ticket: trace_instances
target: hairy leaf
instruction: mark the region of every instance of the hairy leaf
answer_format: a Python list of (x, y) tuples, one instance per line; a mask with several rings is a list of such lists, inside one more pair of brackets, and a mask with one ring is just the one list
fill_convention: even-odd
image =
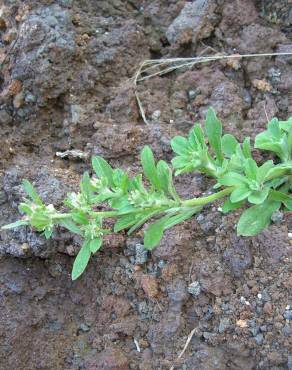
[(253, 236), (257, 234), (265, 228), (270, 224), (271, 217), (273, 213), (279, 209), (281, 203), (273, 200), (267, 199), (263, 204), (257, 205), (251, 207), (244, 211), (241, 216), (237, 226), (237, 234), (240, 236)]
[(5, 230), (12, 229), (17, 228), (15, 227), (25, 226), (29, 224), (29, 222), (24, 220), (18, 220), (18, 221), (2, 226), (1, 229)]
[(79, 235), (83, 235), (82, 231), (81, 230), (72, 220), (68, 219), (64, 219), (63, 221), (62, 219), (61, 225), (70, 231), (74, 233)]
[(23, 180), (22, 185), (25, 191), (34, 202), (39, 205), (42, 205), (43, 203), (36, 190), (31, 183), (27, 180)]
[(89, 248), (91, 252), (92, 253), (94, 254), (95, 253), (101, 248), (102, 244), (102, 238), (100, 237), (94, 239), (89, 242)]
[(222, 137), (222, 148), (223, 152), (226, 156), (230, 157), (236, 152), (236, 148), (238, 144), (238, 143), (234, 136), (230, 134), (227, 134)]
[(153, 153), (149, 146), (145, 146), (142, 151), (141, 154), (141, 161), (145, 176), (155, 188), (160, 189), (161, 185), (157, 174), (157, 170), (155, 164)]
[(113, 178), (113, 170), (111, 166), (101, 157), (100, 156), (96, 156), (92, 158), (92, 166), (98, 178), (106, 178), (108, 182), (109, 185), (112, 186), (114, 185)]
[(74, 262), (73, 265), (72, 273), (71, 274), (72, 280), (76, 280), (84, 271), (90, 259), (91, 253), (89, 245), (89, 241), (85, 241), (76, 257)]
[(221, 143), (222, 129), (222, 125), (220, 121), (218, 119), (215, 112), (212, 108), (209, 108), (206, 119), (206, 130), (209, 142), (216, 155), (217, 159), (221, 162), (223, 161), (223, 157)]
[(175, 136), (171, 141), (171, 146), (174, 152), (180, 155), (185, 156), (183, 155), (188, 155), (189, 151), (188, 145), (188, 141), (186, 138), (179, 136)]

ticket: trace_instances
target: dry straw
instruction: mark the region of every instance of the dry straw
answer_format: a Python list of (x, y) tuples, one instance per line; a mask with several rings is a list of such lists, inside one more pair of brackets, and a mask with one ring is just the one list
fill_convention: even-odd
[(191, 69), (194, 65), (202, 63), (206, 63), (226, 59), (234, 59), (238, 60), (244, 58), (270, 57), (277, 56), (283, 56), (292, 55), (292, 52), (285, 52), (281, 53), (273, 53), (251, 54), (245, 54), (219, 55), (217, 54), (213, 56), (201, 56), (190, 58), (176, 58), (156, 59), (158, 60), (151, 59), (143, 61), (133, 78), (135, 89), (135, 94), (137, 102), (140, 112), (142, 118), (145, 124), (148, 124), (147, 118), (140, 98), (137, 89), (138, 84), (144, 81), (152, 78), (157, 76), (161, 76), (179, 69)]

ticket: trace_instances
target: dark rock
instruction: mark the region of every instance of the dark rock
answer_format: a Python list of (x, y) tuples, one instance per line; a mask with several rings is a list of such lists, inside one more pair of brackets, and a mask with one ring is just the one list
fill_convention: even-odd
[(261, 334), (257, 334), (255, 337), (255, 340), (258, 345), (261, 345), (263, 343), (264, 337), (262, 333), (260, 333)]
[(6, 125), (12, 122), (12, 118), (11, 116), (6, 110), (2, 109), (0, 111), (0, 124), (2, 124)]
[(283, 315), (286, 320), (292, 320), (292, 310), (286, 310)]
[(178, 17), (171, 23), (166, 32), (166, 36), (168, 40), (171, 44), (176, 44), (174, 43), (183, 44), (191, 42), (195, 44), (200, 39), (208, 37), (212, 31), (213, 27), (209, 17), (216, 7), (214, 1), (210, 0), (196, 0), (192, 2), (187, 2)]
[(223, 318), (222, 320), (221, 318), (219, 325), (218, 330), (220, 334), (224, 333), (230, 326), (230, 320), (227, 318)]
[(84, 332), (88, 332), (90, 330), (90, 326), (89, 326), (85, 323), (81, 323), (79, 327), (79, 329), (80, 331), (86, 333)]
[(148, 256), (148, 252), (145, 248), (143, 244), (137, 243), (135, 246), (135, 263), (137, 264), (141, 264), (141, 265), (147, 262)]
[(65, 9), (56, 4), (45, 7), (39, 8), (39, 11), (31, 12), (21, 25), (19, 32), (19, 36), (15, 53), (16, 59), (12, 71), (13, 78), (23, 81), (24, 87), (30, 89), (33, 95), (37, 96), (38, 104), (43, 105), (49, 99), (56, 98), (62, 94), (70, 88), (70, 77), (72, 73), (72, 69), (66, 66), (72, 65), (73, 59), (76, 53), (76, 46), (72, 31), (72, 26), (70, 13)]

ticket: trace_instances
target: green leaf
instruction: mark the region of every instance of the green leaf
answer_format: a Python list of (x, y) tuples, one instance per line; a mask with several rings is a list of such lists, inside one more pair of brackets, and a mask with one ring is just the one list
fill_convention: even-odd
[(163, 235), (163, 231), (173, 226), (186, 220), (199, 211), (203, 207), (197, 207), (191, 210), (182, 212), (176, 215), (167, 215), (163, 217), (157, 221), (151, 224), (146, 230), (144, 234), (144, 245), (146, 249), (151, 250), (158, 245)]
[(231, 193), (230, 198), (231, 202), (233, 203), (237, 203), (243, 200), (248, 197), (251, 193), (250, 189), (248, 187), (244, 186), (243, 186), (236, 189)]
[(164, 227), (166, 221), (169, 217), (170, 216), (166, 216), (161, 219), (151, 224), (146, 230), (144, 234), (144, 245), (146, 249), (151, 250), (158, 245), (163, 235)]
[(171, 170), (166, 162), (162, 160), (160, 160), (157, 164), (157, 175), (159, 179), (159, 181), (161, 185), (162, 190), (166, 193), (169, 193), (170, 186), (172, 181), (171, 178)]
[(5, 230), (12, 229), (17, 228), (15, 227), (25, 226), (29, 224), (28, 221), (22, 220), (18, 220), (18, 221), (2, 226), (1, 229)]
[(268, 199), (267, 198), (263, 204), (257, 205), (251, 207), (244, 211), (241, 216), (237, 226), (237, 234), (240, 236), (252, 236), (256, 235), (270, 224), (272, 214), (280, 208), (281, 203), (279, 202)]
[(102, 238), (99, 237), (94, 239), (89, 242), (89, 248), (91, 252), (92, 253), (94, 254), (95, 253), (101, 248), (102, 244)]
[(184, 156), (189, 154), (189, 144), (187, 139), (181, 136), (175, 136), (171, 141), (171, 146), (174, 152), (180, 155)]
[(175, 200), (179, 200), (179, 197), (177, 193), (173, 183), (172, 172), (170, 168), (166, 162), (161, 160), (160, 160), (157, 165), (157, 174), (163, 191), (167, 194), (167, 193), (171, 195), (171, 197)]
[(81, 210), (78, 211), (80, 212), (75, 212), (71, 214), (72, 218), (72, 220), (78, 224), (85, 225), (87, 225), (89, 222), (89, 220), (86, 213)]
[(274, 167), (273, 161), (271, 160), (268, 161), (263, 164), (263, 165), (258, 168), (257, 173), (257, 181), (261, 183), (263, 182), (266, 177), (267, 173)]
[(92, 166), (98, 178), (106, 178), (108, 182), (109, 186), (113, 187), (112, 186), (114, 185), (113, 178), (113, 170), (111, 166), (101, 157), (100, 156), (96, 156), (92, 158)]
[(26, 203), (20, 203), (19, 208), (18, 206), (19, 211), (24, 213), (30, 216), (33, 214), (32, 206)]
[(289, 210), (292, 210), (292, 196), (284, 193), (280, 191), (272, 190), (270, 192), (270, 196), (273, 200), (282, 202)]
[(25, 191), (34, 202), (39, 205), (43, 205), (43, 203), (36, 190), (31, 183), (27, 180), (23, 180), (22, 184), (23, 188)]
[(268, 130), (272, 135), (275, 139), (280, 140), (281, 138), (281, 131), (279, 126), (279, 122), (277, 118), (273, 118), (268, 124)]
[(186, 167), (193, 167), (191, 163), (186, 157), (180, 156), (175, 156), (171, 161), (174, 168), (175, 169), (182, 169)]
[(271, 136), (270, 132), (264, 131), (256, 136), (255, 141), (255, 148), (260, 149), (271, 151), (275, 153), (282, 161), (284, 161), (288, 160), (289, 156), (289, 154), (286, 150), (286, 146), (288, 146), (287, 139), (286, 137), (286, 144), (285, 141), (281, 140), (282, 141), (281, 143)]
[(186, 211), (182, 212), (177, 215), (172, 216), (167, 219), (164, 224), (164, 230), (165, 230), (174, 226), (188, 219), (198, 212), (203, 208), (201, 207), (197, 207), (189, 211)]
[(61, 225), (64, 227), (68, 230), (74, 233), (79, 235), (83, 235), (82, 231), (81, 230), (74, 222), (69, 219), (64, 219), (63, 221), (62, 219)]
[(130, 227), (136, 223), (136, 219), (135, 215), (131, 214), (130, 214), (122, 216), (118, 219), (114, 226), (114, 232), (118, 232), (124, 229), (126, 229)]
[(153, 217), (159, 213), (160, 213), (160, 210), (151, 211), (153, 210), (140, 214), (142, 215), (138, 215), (135, 221), (135, 224), (128, 230), (127, 235), (131, 235), (134, 231), (141, 227), (145, 222)]
[(246, 137), (243, 142), (242, 147), (242, 151), (244, 155), (245, 158), (252, 158), (251, 149), (250, 141), (250, 137)]
[(269, 187), (264, 187), (262, 190), (258, 191), (253, 191), (248, 197), (248, 201), (251, 203), (255, 204), (259, 204), (263, 203), (269, 194)]
[(289, 163), (281, 164), (277, 165), (272, 168), (267, 172), (265, 177), (265, 181), (273, 179), (284, 176), (284, 175), (288, 175), (292, 174), (292, 165), (289, 161)]
[(155, 188), (160, 189), (161, 185), (158, 177), (154, 158), (153, 153), (150, 147), (149, 146), (145, 146), (142, 151), (141, 154), (141, 161), (145, 176)]
[(89, 203), (92, 196), (92, 189), (90, 181), (90, 178), (88, 173), (87, 171), (83, 174), (80, 186), (82, 191), (84, 194)]
[(221, 143), (222, 129), (222, 125), (220, 121), (218, 119), (215, 112), (212, 108), (209, 108), (206, 119), (206, 130), (209, 142), (215, 153), (218, 160), (221, 162), (223, 161), (223, 157)]
[(44, 231), (44, 235), (46, 239), (49, 239), (51, 236), (53, 232), (53, 230), (49, 228), (46, 228)]
[(39, 212), (40, 213), (37, 213), (33, 214), (33, 218), (32, 216), (30, 220), (30, 225), (34, 227), (39, 231), (44, 231), (45, 228), (51, 226), (51, 220), (47, 215), (47, 214)]
[(222, 137), (222, 149), (224, 154), (229, 157), (235, 153), (236, 152), (236, 148), (238, 144), (238, 143), (234, 136), (230, 134), (227, 134)]
[(230, 199), (227, 199), (224, 203), (221, 208), (223, 213), (225, 214), (236, 209), (240, 208), (245, 202), (244, 200), (239, 202), (232, 203)]
[(188, 138), (189, 143), (191, 147), (194, 151), (198, 151), (199, 149), (206, 148), (204, 133), (201, 126), (198, 124), (196, 124), (190, 132)]
[(72, 280), (76, 280), (84, 271), (90, 259), (91, 253), (89, 245), (89, 241), (85, 241), (78, 254), (74, 262), (71, 277), (72, 275)]
[(244, 167), (247, 178), (251, 180), (257, 180), (257, 174), (258, 168), (256, 163), (253, 159), (249, 158), (245, 161)]
[(292, 117), (291, 117), (286, 121), (279, 121), (279, 123), (280, 129), (286, 131), (288, 134), (292, 129)]
[(218, 183), (222, 185), (229, 186), (240, 186), (243, 184), (248, 184), (248, 180), (242, 175), (236, 172), (230, 172), (218, 179)]

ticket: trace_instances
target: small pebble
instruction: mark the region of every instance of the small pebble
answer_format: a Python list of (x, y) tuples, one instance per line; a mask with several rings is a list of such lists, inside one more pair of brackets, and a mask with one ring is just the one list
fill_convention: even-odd
[(188, 96), (190, 100), (194, 99), (195, 98), (197, 94), (195, 90), (189, 90), (188, 92)]
[(278, 223), (282, 221), (283, 221), (284, 216), (283, 213), (284, 212), (277, 211), (273, 213), (271, 217), (271, 219), (274, 223)]
[(258, 345), (261, 345), (263, 343), (264, 337), (262, 333), (260, 333), (261, 334), (257, 334), (255, 337), (255, 340)]
[(14, 108), (18, 109), (22, 107), (24, 101), (24, 97), (22, 92), (21, 92), (16, 95), (15, 96), (13, 100), (13, 104)]
[(152, 114), (152, 116), (151, 116), (154, 121), (159, 119), (161, 115), (161, 111), (159, 110), (155, 110)]
[(191, 295), (196, 296), (200, 295), (201, 291), (201, 286), (199, 282), (200, 281), (195, 281), (193, 282), (189, 285), (187, 291), (188, 289), (188, 291)]
[(270, 302), (266, 302), (263, 308), (264, 313), (269, 314), (271, 314), (273, 311), (273, 307), (271, 303)]
[(88, 332), (90, 329), (90, 328), (87, 324), (83, 323), (79, 326), (80, 331), (84, 332)]
[(145, 248), (143, 244), (137, 243), (135, 246), (135, 263), (139, 265), (140, 263), (141, 265), (147, 262), (148, 256), (148, 252)]
[(292, 310), (287, 310), (283, 313), (285, 314), (283, 315), (286, 320), (292, 320)]
[(230, 320), (228, 318), (224, 318), (220, 320), (219, 327), (218, 329), (219, 333), (224, 333), (230, 326)]

